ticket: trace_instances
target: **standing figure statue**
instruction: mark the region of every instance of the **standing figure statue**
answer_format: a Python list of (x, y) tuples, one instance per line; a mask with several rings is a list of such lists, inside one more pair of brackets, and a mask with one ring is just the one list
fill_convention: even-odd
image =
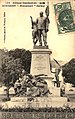
[(52, 64), (50, 62), (50, 69), (51, 73), (54, 73), (55, 75), (55, 76), (57, 87), (60, 87), (59, 75), (61, 70), (62, 70), (62, 68), (58, 61), (53, 58), (53, 59), (56, 63), (58, 66), (58, 68), (55, 68), (55, 71), (52, 71)]
[[(36, 23), (37, 23), (38, 35), (39, 36), (39, 45), (42, 46), (42, 39), (44, 43), (44, 46), (47, 46), (47, 32), (48, 32), (48, 28), (47, 25), (51, 22), (49, 21), (48, 17), (45, 17), (43, 16), (43, 12), (40, 12), (40, 17), (37, 18)], [(47, 22), (48, 21), (48, 22)], [(47, 23), (48, 23), (48, 24)]]
[(47, 33), (49, 30), (49, 25), (50, 21), (48, 17), (49, 15), (49, 6), (47, 6), (45, 11), (46, 17), (44, 17), (43, 12), (40, 12), (40, 16), (37, 18), (35, 22), (33, 20), (31, 16), (32, 27), (33, 31), (32, 32), (33, 42), (35, 46), (38, 40), (39, 42), (39, 46), (42, 46), (43, 45), (42, 42), (43, 41), (45, 47), (46, 45), (47, 47)]
[(59, 68), (56, 68), (55, 71), (55, 76), (57, 84), (57, 87), (60, 87), (59, 74), (61, 70), (60, 66)]

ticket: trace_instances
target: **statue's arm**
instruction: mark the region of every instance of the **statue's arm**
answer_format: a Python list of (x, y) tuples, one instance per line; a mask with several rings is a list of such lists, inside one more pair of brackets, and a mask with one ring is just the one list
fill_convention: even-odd
[(38, 24), (38, 17), (36, 20), (36, 24)]

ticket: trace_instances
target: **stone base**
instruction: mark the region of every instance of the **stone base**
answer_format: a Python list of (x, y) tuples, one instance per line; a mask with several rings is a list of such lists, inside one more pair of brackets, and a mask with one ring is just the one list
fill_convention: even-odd
[(53, 52), (49, 49), (33, 49), (32, 51), (31, 49), (32, 56), (31, 65), (31, 69), (30, 73), (33, 75), (45, 74), (46, 75), (50, 76), (51, 75), (50, 66), (50, 54)]
[[(66, 102), (67, 104), (67, 98), (65, 97), (15, 97), (11, 98), (11, 101), (9, 102), (8, 103), (9, 106), (14, 105), (12, 106), (16, 106), (23, 107), (23, 106), (28, 107), (33, 107), (34, 108), (39, 107), (43, 108), (41, 107), (52, 107), (50, 106), (55, 107), (62, 107)], [(22, 105), (22, 106), (21, 106), (21, 105)]]
[(48, 46), (39, 46), (35, 45), (34, 47), (33, 45), (33, 49), (48, 49)]
[(59, 96), (60, 96), (60, 87), (49, 87), (50, 92), (53, 93), (50, 95), (55, 97), (56, 95), (56, 97)]
[(27, 102), (27, 97), (12, 97), (11, 100), (11, 102)]
[(13, 97), (11, 98), (11, 102), (46, 102), (50, 101), (55, 102), (53, 101), (58, 102), (66, 102), (67, 100), (67, 98), (65, 97), (53, 96), (49, 96), (51, 97)]

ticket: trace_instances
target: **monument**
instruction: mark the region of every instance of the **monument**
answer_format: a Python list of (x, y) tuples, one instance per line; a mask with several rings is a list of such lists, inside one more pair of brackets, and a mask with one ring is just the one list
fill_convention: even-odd
[[(51, 60), (50, 61), (50, 56), (52, 53), (53, 52), (49, 49), (47, 41), (47, 34), (49, 30), (49, 22), (50, 24), (49, 15), (49, 6), (47, 6), (45, 11), (46, 17), (44, 17), (43, 12), (40, 12), (40, 16), (39, 16), (34, 23), (32, 16), (30, 16), (32, 25), (32, 31), (33, 45), (33, 49), (31, 51), (32, 55), (31, 60), (31, 65), (30, 74), (26, 74), (26, 76), (23, 71), (23, 76), (21, 73), (21, 80), (17, 81), (15, 84), (15, 92), (16, 99), (15, 97), (11, 98), (11, 101), (16, 103), (21, 101), (21, 103), (24, 102), (23, 104), (25, 104), (27, 108), (28, 107), (37, 107), (38, 104), (38, 107), (44, 107), (57, 106), (57, 103), (60, 101), (59, 107), (61, 103), (62, 107), (64, 103), (67, 102), (67, 98), (60, 97), (60, 89), (58, 84), (58, 87), (54, 87), (53, 82), (54, 77), (50, 68)], [(59, 81), (59, 75), (58, 77), (60, 70), (59, 72), (57, 69), (56, 74), (57, 81)], [(19, 103), (18, 104), (19, 106)]]
[[(52, 55), (52, 51), (48, 48), (47, 39), (47, 34), (49, 30), (49, 26), (50, 22), (49, 17), (49, 6), (47, 6), (45, 12), (46, 17), (42, 14), (45, 14), (41, 11), (38, 18), (37, 17), (36, 21), (33, 21), (33, 19), (30, 15), (32, 26), (33, 31), (32, 29), (33, 46), (34, 45), (32, 50), (31, 51), (32, 54), (31, 67), (30, 73), (33, 75), (38, 75), (45, 74), (45, 76), (41, 76), (47, 81), (48, 85), (49, 88), (52, 84), (51, 85), (53, 77), (51, 72), (50, 69), (50, 61), (51, 63), (50, 58), (51, 53)], [(38, 43), (39, 45), (36, 44)]]

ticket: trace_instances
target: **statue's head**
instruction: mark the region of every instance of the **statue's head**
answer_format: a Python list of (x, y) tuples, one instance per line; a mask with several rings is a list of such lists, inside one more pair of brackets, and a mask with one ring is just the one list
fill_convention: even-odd
[(43, 12), (40, 12), (40, 17), (43, 17)]

